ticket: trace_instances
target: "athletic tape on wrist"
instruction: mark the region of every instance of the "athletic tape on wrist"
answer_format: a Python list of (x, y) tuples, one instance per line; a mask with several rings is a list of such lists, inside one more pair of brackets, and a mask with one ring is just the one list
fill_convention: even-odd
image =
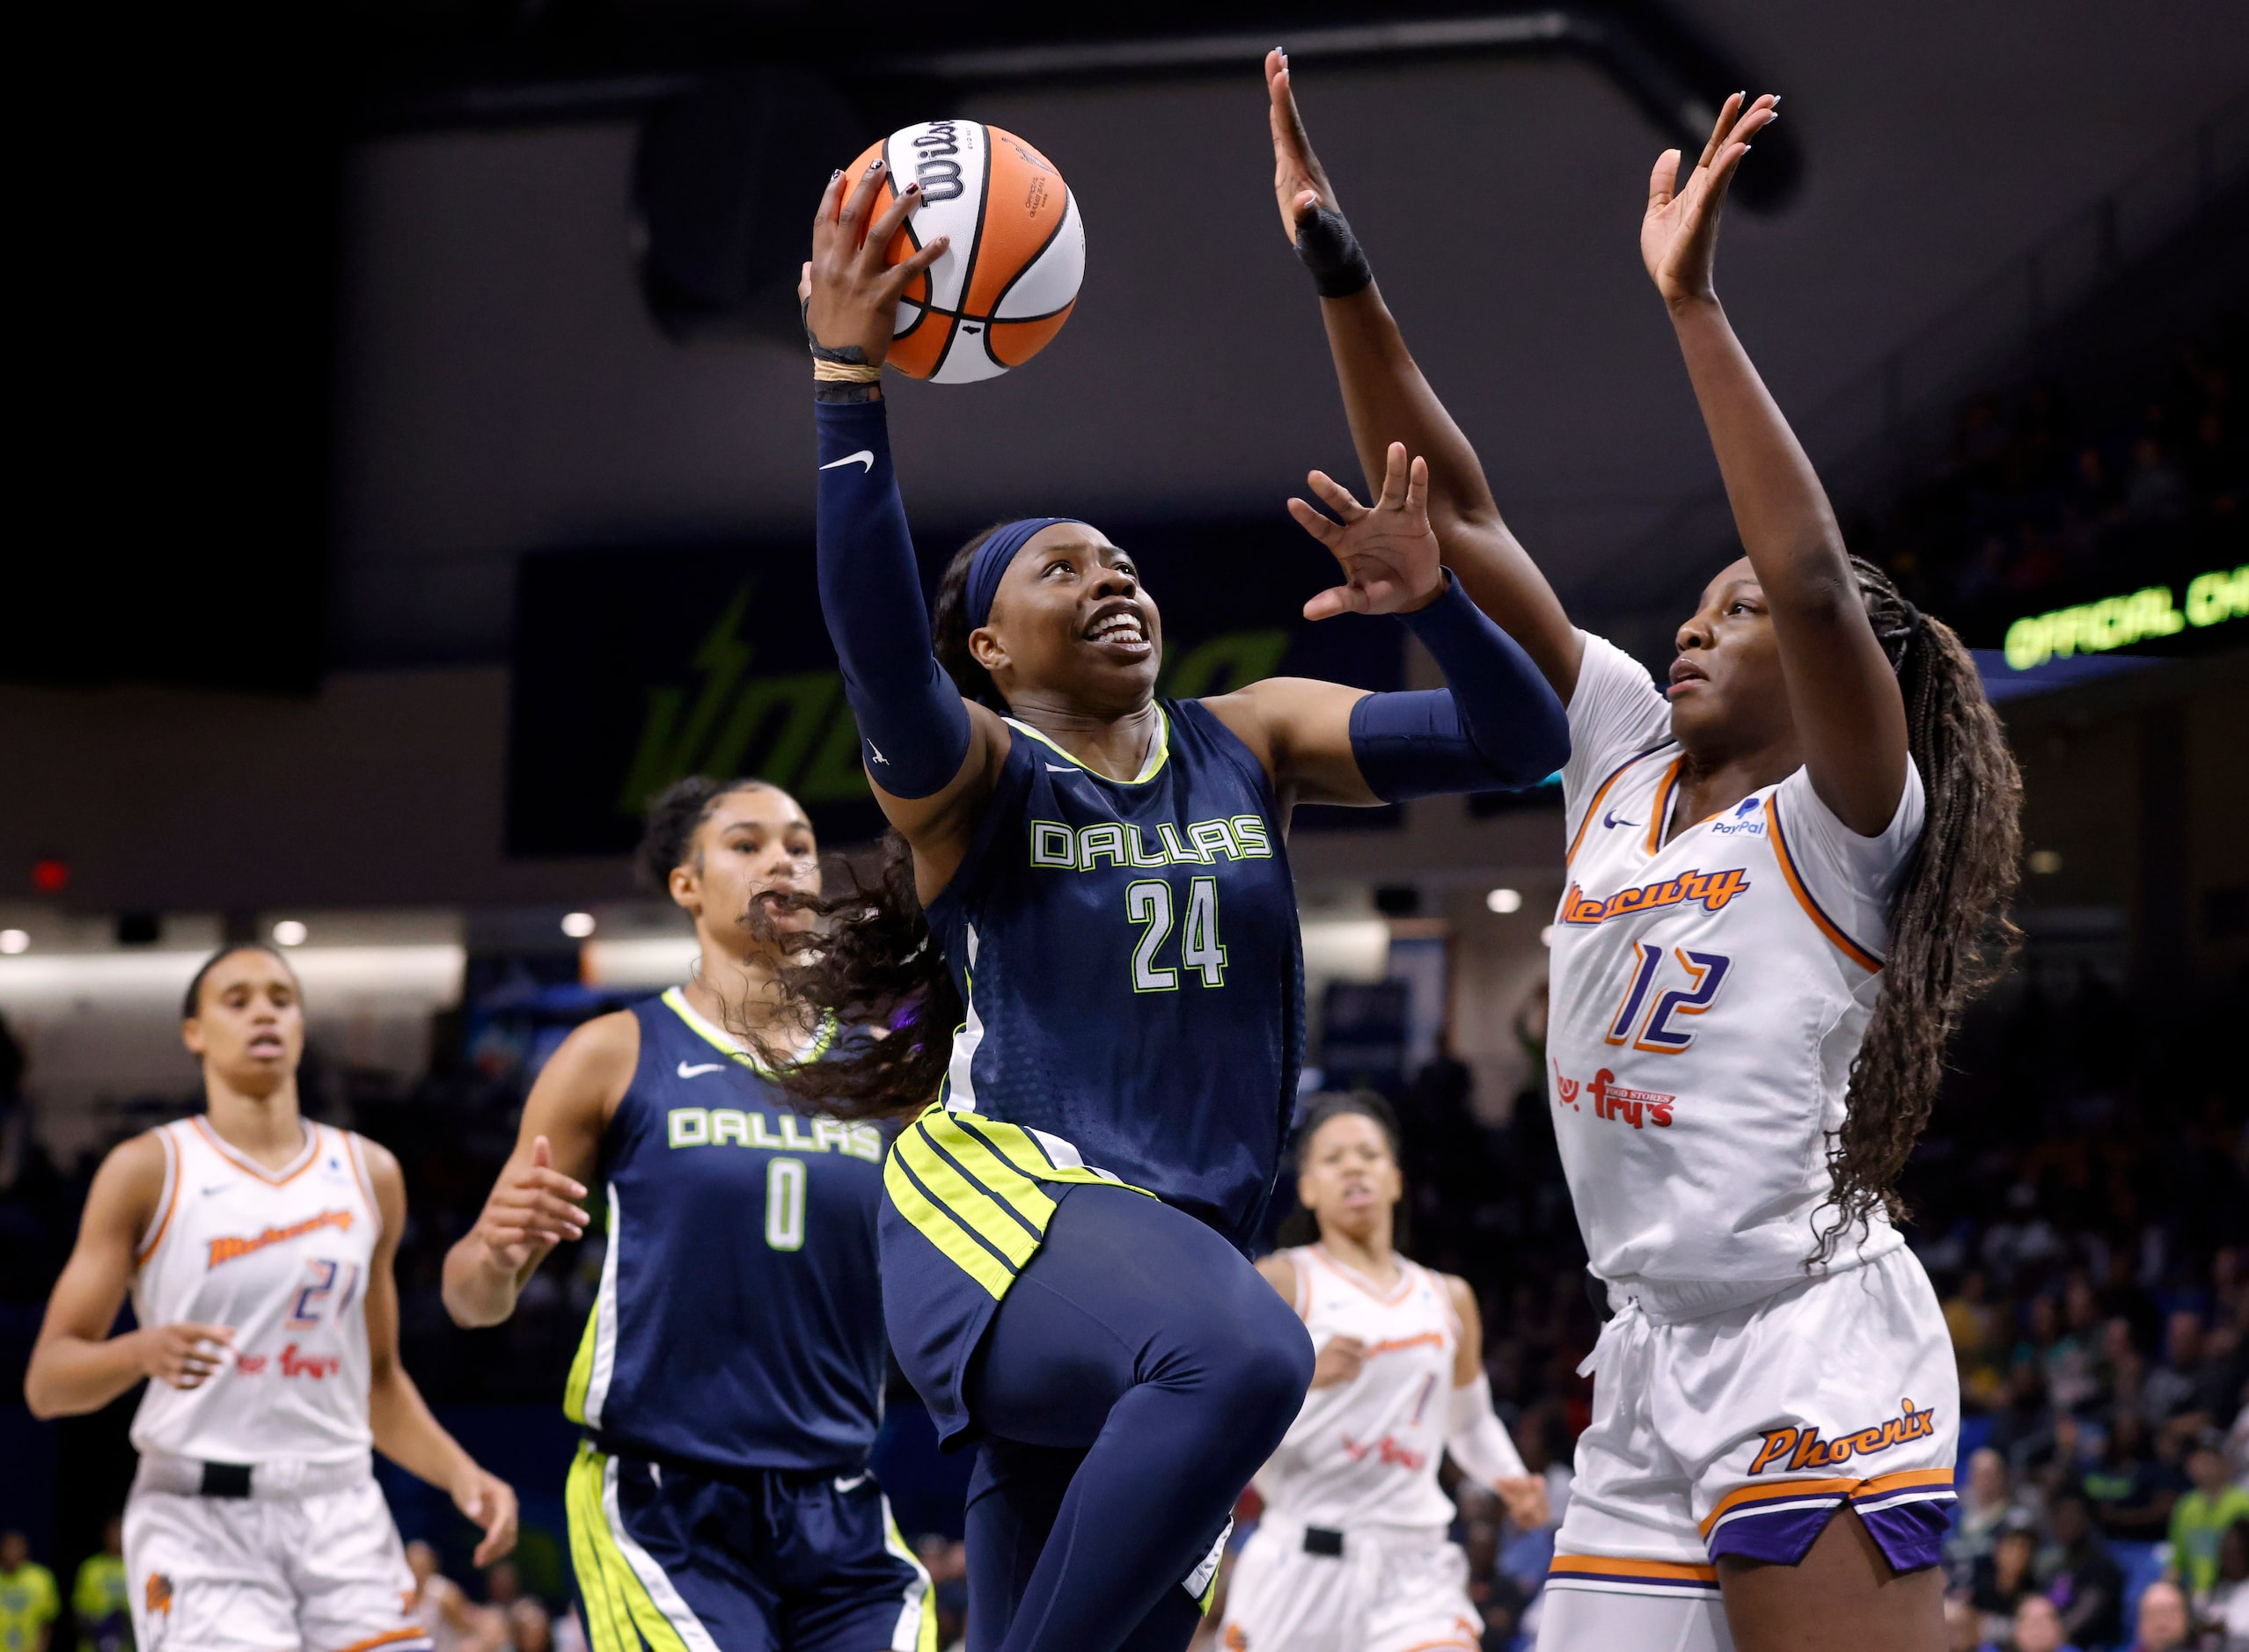
[(1322, 298), (1344, 298), (1365, 289), (1373, 281), (1370, 263), (1343, 214), (1322, 204), (1300, 215), (1295, 221), (1297, 254), (1313, 275), (1316, 290)]

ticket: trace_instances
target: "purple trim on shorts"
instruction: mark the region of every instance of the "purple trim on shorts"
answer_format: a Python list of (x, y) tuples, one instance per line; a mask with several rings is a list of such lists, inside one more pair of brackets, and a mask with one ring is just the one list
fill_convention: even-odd
[(1793, 1508), (1735, 1516), (1713, 1530), (1706, 1542), (1713, 1561), (1727, 1556), (1755, 1561), (1791, 1566), (1798, 1564), (1835, 1513), (1848, 1499), (1836, 1493), (1815, 1506)]
[(1952, 1498), (1916, 1500), (1872, 1511), (1860, 1510), (1860, 1517), (1893, 1568), (1901, 1574), (1937, 1565), (1941, 1557), (1941, 1545), (1949, 1525), (1947, 1505)]

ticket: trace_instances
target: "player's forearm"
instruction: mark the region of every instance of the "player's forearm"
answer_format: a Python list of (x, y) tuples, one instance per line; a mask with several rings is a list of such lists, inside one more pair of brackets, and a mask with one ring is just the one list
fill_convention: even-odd
[(377, 1371), (370, 1386), (369, 1415), (375, 1447), (387, 1458), (427, 1483), (452, 1494), (465, 1473), (475, 1467), (473, 1459), (432, 1415), (409, 1374), (395, 1360)]
[(34, 1416), (42, 1420), (97, 1412), (131, 1388), (146, 1375), (139, 1332), (99, 1340), (63, 1334), (42, 1338), (35, 1347), (24, 1378), (25, 1402)]
[(1400, 441), (1429, 465), (1429, 517), (1446, 559), (1477, 606), (1524, 646), (1556, 690), (1566, 695), (1574, 683), (1579, 654), (1574, 630), (1542, 574), (1506, 526), (1474, 449), (1422, 374), (1375, 285), (1346, 297), (1322, 299), (1322, 312), (1356, 451), (1367, 478), (1383, 476), (1388, 443)]
[(523, 1282), (537, 1266), (536, 1258), (519, 1273), (494, 1254), (478, 1232), (471, 1232), (450, 1249), (443, 1266), (441, 1295), (449, 1317), (462, 1328), (480, 1328), (502, 1323), (512, 1314)]
[(1827, 494), (1792, 430), (1763, 383), (1714, 296), (1681, 303), (1671, 311), (1679, 343), (1722, 475), (1740, 537), (1768, 602), (1776, 611), (1826, 610), (1856, 599), (1847, 556)]

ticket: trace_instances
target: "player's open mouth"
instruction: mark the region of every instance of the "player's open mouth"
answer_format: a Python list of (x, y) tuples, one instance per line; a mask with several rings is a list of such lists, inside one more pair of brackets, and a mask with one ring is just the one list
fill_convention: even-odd
[(1674, 697), (1692, 686), (1709, 683), (1707, 674), (1696, 663), (1682, 656), (1674, 660), (1669, 672), (1667, 694)]
[(1128, 659), (1143, 657), (1152, 649), (1145, 623), (1136, 608), (1118, 608), (1103, 614), (1083, 633), (1087, 640)]
[(277, 1034), (262, 1034), (253, 1036), (247, 1042), (248, 1052), (254, 1056), (278, 1056), (284, 1053), (284, 1042)]

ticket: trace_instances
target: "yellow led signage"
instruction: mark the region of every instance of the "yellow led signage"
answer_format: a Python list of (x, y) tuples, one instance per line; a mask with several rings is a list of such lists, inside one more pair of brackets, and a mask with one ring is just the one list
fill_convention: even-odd
[(2018, 619), (2009, 627), (2004, 641), (2004, 656), (2010, 667), (2021, 671), (2078, 652), (2103, 652), (2178, 632), (2189, 627), (2205, 627), (2249, 616), (2249, 564), (2230, 571), (2217, 570), (2200, 574), (2187, 584), (2183, 603), (2176, 603), (2170, 586), (2157, 585), (2133, 593)]

